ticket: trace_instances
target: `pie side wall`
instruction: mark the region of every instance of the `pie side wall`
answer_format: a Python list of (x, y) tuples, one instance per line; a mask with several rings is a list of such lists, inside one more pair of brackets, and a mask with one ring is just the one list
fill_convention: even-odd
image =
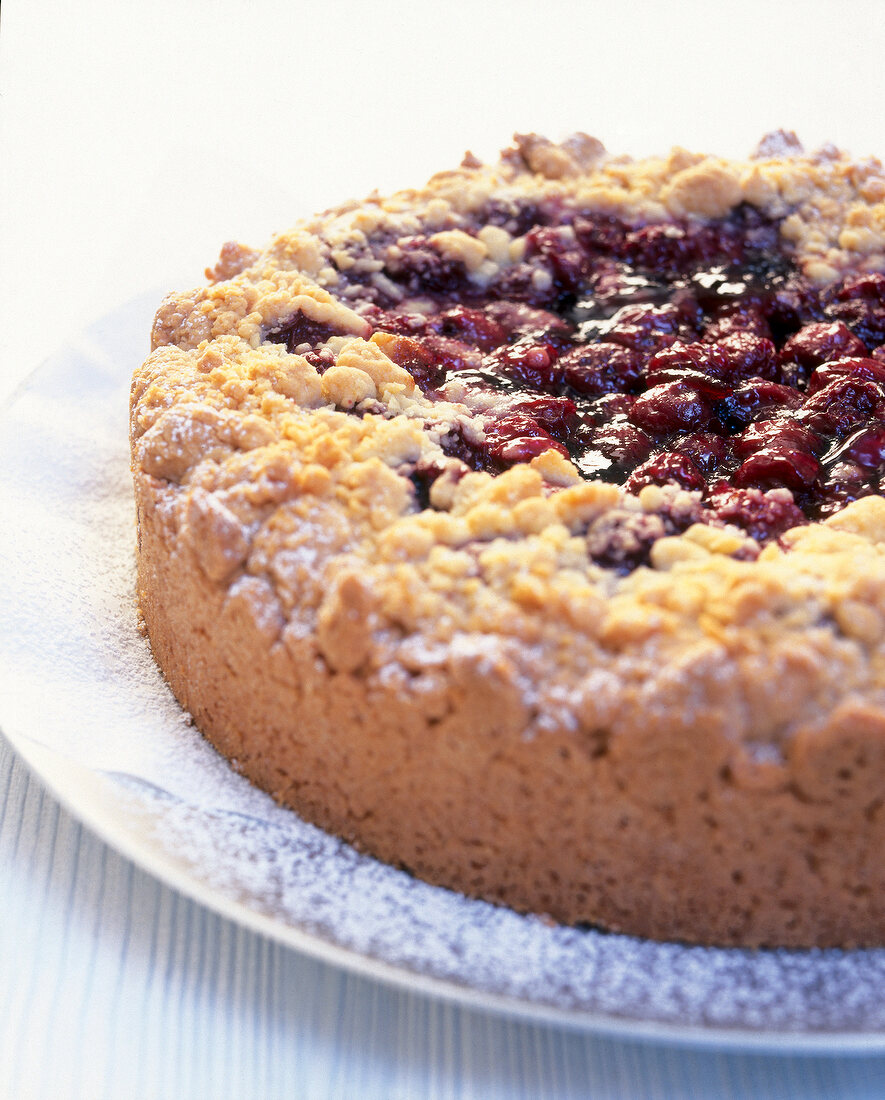
[[(791, 783), (773, 790), (741, 786), (728, 771), (727, 715), (713, 702), (695, 718), (654, 725), (641, 713), (606, 752), (567, 730), (525, 737), (527, 713), (514, 667), (502, 653), (491, 678), (471, 659), (450, 657), (434, 699), (409, 688), (409, 673), (373, 668), (371, 660), (355, 672), (334, 672), (322, 658), (315, 635), (274, 622), (262, 607), (232, 597), (230, 583), (209, 581), (186, 542), (174, 539), (181, 490), (139, 471), (135, 476), (139, 522), (138, 599), (155, 657), (177, 698), (212, 744), (248, 779), (306, 818), (376, 856), (433, 883), (567, 923), (585, 922), (649, 938), (725, 945), (844, 946), (885, 944), (884, 814), (875, 796), (885, 774), (883, 716), (861, 706), (834, 713), (825, 728), (801, 739), (803, 787), (817, 782), (814, 801)], [(845, 781), (847, 759), (864, 762), (856, 782)]]

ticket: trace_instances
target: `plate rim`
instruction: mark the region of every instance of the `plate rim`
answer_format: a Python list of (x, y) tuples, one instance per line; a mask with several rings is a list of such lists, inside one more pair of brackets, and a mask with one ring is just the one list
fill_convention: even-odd
[[(559, 1026), (618, 1039), (665, 1043), (669, 1045), (753, 1053), (859, 1054), (869, 1055), (885, 1053), (885, 1031), (756, 1031), (750, 1028), (675, 1024), (584, 1009), (559, 1008), (478, 989), (378, 959), (262, 913), (189, 875), (162, 846), (150, 844), (133, 826), (122, 804), (111, 810), (104, 801), (78, 797), (77, 784), (66, 777), (87, 774), (103, 791), (108, 800), (122, 802), (122, 788), (105, 774), (70, 760), (37, 740), (0, 722), (0, 732), (23, 762), (65, 810), (107, 846), (168, 887), (230, 921), (307, 956), (405, 992), (416, 992), (467, 1008), (532, 1023)], [(118, 818), (127, 818), (125, 827)]]

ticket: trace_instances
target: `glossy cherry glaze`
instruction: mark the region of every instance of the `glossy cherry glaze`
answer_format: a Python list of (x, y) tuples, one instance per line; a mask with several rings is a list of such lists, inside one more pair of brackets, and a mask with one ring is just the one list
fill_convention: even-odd
[[(633, 493), (653, 483), (693, 491), (691, 508), (671, 489), (658, 514), (614, 514), (587, 540), (595, 560), (622, 569), (643, 563), (654, 540), (698, 522), (734, 524), (762, 544), (790, 527), (831, 515), (854, 499), (881, 491), (885, 467), (885, 273), (851, 274), (821, 289), (799, 276), (779, 244), (777, 226), (744, 207), (723, 223), (630, 226), (613, 217), (533, 210), (490, 210), (487, 221), (526, 235), (524, 253), (483, 286), (425, 237), (411, 237), (381, 249), (384, 277), (351, 299), (375, 329), (400, 336), (384, 349), (415, 378), (431, 399), (464, 402), (481, 412), (485, 431), (481, 440), (451, 432), (443, 448), (471, 468), (497, 473), (552, 448), (569, 457), (584, 476), (617, 482)], [(321, 371), (333, 360), (320, 346), (332, 333), (298, 315), (291, 324), (268, 337), (306, 354)], [(438, 470), (413, 476), (422, 507)]]

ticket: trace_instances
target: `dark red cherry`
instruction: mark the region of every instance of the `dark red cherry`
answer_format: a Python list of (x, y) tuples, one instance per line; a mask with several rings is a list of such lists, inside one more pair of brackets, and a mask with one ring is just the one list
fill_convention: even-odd
[(639, 387), (643, 355), (639, 352), (610, 343), (599, 343), (577, 347), (564, 353), (558, 362), (564, 383), (581, 395), (595, 396), (611, 392), (631, 392)]
[(484, 352), (489, 352), (508, 341), (508, 331), (484, 311), (459, 305), (444, 311), (437, 318), (430, 321), (431, 327), (444, 336), (450, 336), (473, 346)]
[(630, 394), (612, 393), (603, 396), (589, 404), (586, 410), (586, 415), (594, 424), (603, 425), (618, 420), (626, 419), (636, 402), (636, 398)]
[(885, 425), (878, 425), (863, 429), (847, 438), (837, 452), (839, 458), (843, 461), (847, 461), (860, 467), (867, 471), (885, 471)]
[(635, 469), (626, 482), (626, 488), (635, 493), (646, 485), (674, 483), (686, 489), (697, 490), (704, 488), (705, 482), (703, 475), (687, 454), (669, 451), (654, 456)]
[(738, 428), (762, 417), (769, 418), (775, 411), (795, 409), (802, 403), (802, 396), (793, 388), (761, 379), (751, 379), (739, 385), (721, 404), (722, 414), (726, 420)]
[(795, 491), (805, 491), (815, 482), (820, 470), (820, 464), (815, 456), (805, 451), (774, 444), (763, 448), (746, 458), (733, 477), (733, 484), (740, 488), (758, 487), (763, 488), (774, 488), (783, 486)]
[(885, 420), (885, 392), (880, 384), (852, 376), (834, 379), (806, 400), (801, 411), (801, 421), (818, 433), (841, 439), (846, 437), (854, 429), (871, 420)]
[(734, 525), (742, 529), (751, 537), (763, 543), (779, 537), (786, 531), (794, 527), (807, 524), (808, 520), (800, 508), (783, 492), (765, 492), (758, 488), (743, 489), (724, 486), (711, 493), (709, 501), (715, 517), (722, 522)]
[(487, 421), (485, 429), (485, 449), (493, 463), (506, 467), (521, 462), (527, 462), (549, 449), (555, 449), (565, 456), (569, 453), (564, 445), (551, 437), (534, 418), (516, 413), (509, 413)]
[(835, 297), (837, 301), (860, 300), (866, 300), (879, 303), (885, 303), (885, 273), (879, 272), (868, 272), (850, 276), (844, 279), (841, 286), (836, 292)]
[(408, 312), (385, 311), (374, 306), (365, 312), (366, 319), (373, 325), (373, 330), (412, 337), (423, 336), (429, 329), (429, 319), (425, 314)]
[(814, 513), (817, 518), (823, 519), (839, 511), (851, 502), (873, 494), (876, 488), (868, 479), (871, 472), (852, 462), (838, 462), (830, 469), (819, 489), (818, 500)]
[(812, 369), (821, 364), (832, 360), (866, 355), (867, 350), (863, 342), (842, 321), (828, 321), (808, 324), (786, 341), (780, 354), (783, 362), (794, 362), (807, 369)]
[(547, 432), (561, 441), (568, 437), (576, 421), (577, 408), (574, 402), (566, 397), (556, 396), (530, 396), (517, 394), (505, 404), (509, 412), (529, 417), (535, 421)]
[(556, 347), (568, 347), (571, 341), (573, 329), (565, 320), (554, 313), (519, 302), (502, 300), (489, 302), (486, 308), (487, 315), (504, 330), (509, 338), (548, 343)]
[(589, 438), (589, 445), (598, 450), (618, 466), (627, 470), (631, 470), (648, 457), (653, 447), (653, 440), (640, 429), (626, 422), (608, 424), (594, 429)]
[[(822, 487), (824, 495), (836, 492), (844, 493), (848, 492), (857, 493), (864, 489), (869, 489), (869, 480), (871, 476), (871, 469), (852, 461), (839, 461), (832, 464), (827, 471), (825, 480)], [(881, 455), (885, 459), (885, 450)]]
[(675, 448), (678, 452), (688, 455), (698, 469), (707, 476), (728, 460), (730, 456), (729, 442), (720, 435), (710, 432), (698, 432), (687, 436), (678, 443)]
[(686, 382), (708, 397), (722, 397), (729, 393), (732, 387), (728, 357), (717, 344), (707, 344), (699, 343), (685, 344), (677, 342), (667, 348), (657, 352), (649, 359), (645, 372), (645, 378), (649, 389), (674, 381)]
[(766, 306), (766, 316), (775, 340), (787, 338), (805, 325), (825, 318), (819, 295), (813, 287), (803, 281), (797, 275), (775, 288)]
[(556, 450), (565, 457), (569, 457), (569, 452), (565, 446), (548, 436), (523, 436), (510, 438), (494, 445), (489, 451), (492, 456), (508, 466), (528, 462), (549, 450)]
[(457, 372), (470, 369), (478, 369), (482, 364), (482, 355), (476, 348), (465, 342), (432, 333), (420, 338), (420, 342), (425, 350), (429, 352), (435, 361), (445, 372)]
[(679, 431), (691, 431), (701, 429), (709, 422), (712, 412), (710, 401), (695, 386), (679, 381), (673, 381), (653, 388), (637, 398), (629, 415), (631, 420), (650, 434), (660, 436)]
[(781, 418), (754, 423), (738, 435), (732, 438), (731, 445), (735, 455), (742, 459), (772, 445), (778, 449), (803, 451), (813, 455), (819, 454), (825, 445), (819, 435), (806, 425), (800, 424), (793, 420)]
[(716, 342), (732, 335), (745, 333), (771, 340), (772, 333), (761, 302), (751, 299), (726, 306), (718, 311), (713, 318), (704, 328), (703, 338), (705, 342)]
[(828, 315), (844, 322), (862, 342), (865, 350), (874, 348), (885, 340), (885, 304), (880, 300), (861, 297), (832, 303), (826, 309)]
[(885, 364), (870, 357), (840, 359), (826, 363), (816, 368), (809, 379), (807, 391), (811, 396), (832, 382), (842, 378), (849, 377), (885, 385)]
[(780, 380), (777, 352), (772, 340), (748, 331), (737, 331), (723, 336), (715, 345), (726, 358), (728, 366), (728, 372), (724, 377), (734, 381), (756, 378), (775, 382)]
[(683, 317), (677, 307), (671, 304), (661, 306), (645, 305), (626, 306), (619, 310), (605, 327), (604, 341), (643, 352), (652, 353), (674, 343), (679, 335)]
[(556, 390), (562, 381), (562, 371), (557, 362), (557, 349), (549, 343), (536, 343), (525, 337), (516, 343), (500, 347), (485, 357), (482, 364), (485, 369), (522, 385), (526, 385), (542, 391)]

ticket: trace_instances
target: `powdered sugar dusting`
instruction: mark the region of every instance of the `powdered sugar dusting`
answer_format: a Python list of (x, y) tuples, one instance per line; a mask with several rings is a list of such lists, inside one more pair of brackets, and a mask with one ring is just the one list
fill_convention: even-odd
[(476, 990), (567, 1011), (688, 1027), (737, 1028), (751, 1031), (874, 1032), (885, 1028), (885, 951), (751, 951), (662, 944), (592, 930), (559, 927), (428, 885), (359, 853), (336, 839), (286, 813), (285, 820), (264, 821), (194, 808), (156, 791), (137, 790), (130, 785), (132, 794), (153, 803), (156, 840), (188, 863), (205, 884), (281, 922), (370, 958)]
[(562, 928), (439, 889), (372, 860), (278, 807), (234, 773), (205, 743), (169, 694), (136, 627), (133, 586), (134, 530), (125, 435), (128, 377), (142, 346), (155, 296), (119, 312), (37, 374), (13, 402), (0, 433), (0, 461), (7, 476), (0, 490), (0, 507), (17, 521), (0, 529), (0, 620), (6, 625), (0, 669), (15, 691), (3, 692), (2, 728), (15, 744), (39, 742), (59, 758), (86, 769), (122, 809), (121, 830), (184, 868), (198, 895), (210, 903), (239, 902), (272, 921), (282, 940), (292, 930), (396, 968), (406, 982), (415, 973), (441, 979), (457, 989), (514, 999), (530, 1009), (557, 1008), (589, 1022), (608, 1020), (610, 1025), (664, 1024), (676, 1029), (735, 1029), (746, 1034), (818, 1036), (853, 1033), (885, 1040), (885, 951), (769, 951), (719, 950), (656, 943), (584, 929)]

